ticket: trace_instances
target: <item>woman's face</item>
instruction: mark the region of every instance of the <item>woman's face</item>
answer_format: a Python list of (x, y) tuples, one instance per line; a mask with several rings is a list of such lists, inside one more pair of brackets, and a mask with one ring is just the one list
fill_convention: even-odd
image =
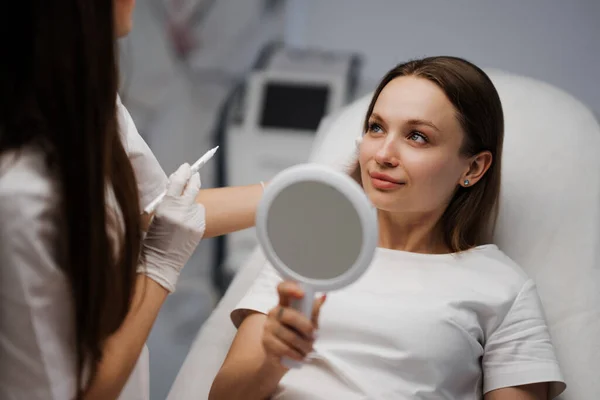
[(368, 122), (368, 128), (359, 149), (359, 161), (364, 190), (377, 209), (394, 213), (412, 213), (425, 214), (441, 212), (445, 209), (458, 185), (464, 185), (464, 180), (469, 178), (469, 173), (472, 168), (472, 160), (459, 154), (465, 136), (456, 116), (456, 110), (440, 88), (435, 84), (425, 79), (412, 76), (403, 76), (393, 80), (381, 91)]
[(114, 0), (115, 25), (116, 33), (117, 37), (120, 38), (128, 35), (132, 28), (133, 22), (133, 12), (135, 5), (135, 0)]

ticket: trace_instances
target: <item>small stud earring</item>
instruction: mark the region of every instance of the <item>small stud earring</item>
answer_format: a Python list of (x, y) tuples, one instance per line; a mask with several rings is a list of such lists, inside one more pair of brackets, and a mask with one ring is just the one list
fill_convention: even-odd
[(470, 184), (470, 181), (467, 179), (464, 180), (464, 185), (467, 186)]

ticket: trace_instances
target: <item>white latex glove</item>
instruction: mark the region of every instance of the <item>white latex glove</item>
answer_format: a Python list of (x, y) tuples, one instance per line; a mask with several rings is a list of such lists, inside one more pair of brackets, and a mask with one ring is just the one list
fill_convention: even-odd
[(142, 245), (142, 251), (146, 262), (138, 270), (158, 283), (171, 293), (175, 291), (175, 287), (181, 270), (189, 259), (204, 234), (205, 228), (205, 207), (196, 203), (195, 199), (201, 187), (200, 178), (198, 172), (192, 175), (190, 165), (186, 163), (180, 166), (178, 170), (170, 176), (166, 195), (156, 210), (155, 215)]

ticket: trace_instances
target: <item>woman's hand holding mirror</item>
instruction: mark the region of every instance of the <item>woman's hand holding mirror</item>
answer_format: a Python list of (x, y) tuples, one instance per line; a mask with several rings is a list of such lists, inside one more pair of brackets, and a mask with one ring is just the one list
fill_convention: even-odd
[(307, 355), (313, 351), (313, 345), (318, 327), (318, 317), (326, 296), (324, 295), (314, 301), (313, 305), (312, 316), (310, 320), (301, 312), (291, 307), (292, 303), (304, 297), (304, 292), (296, 282), (284, 281), (278, 285), (279, 305), (273, 308), (268, 314), (263, 333), (262, 341), (266, 354), (279, 362), (284, 356), (300, 362), (304, 360)]

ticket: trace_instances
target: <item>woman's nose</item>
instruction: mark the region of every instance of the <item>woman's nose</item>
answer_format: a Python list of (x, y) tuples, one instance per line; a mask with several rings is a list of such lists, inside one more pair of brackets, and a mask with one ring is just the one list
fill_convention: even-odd
[(386, 140), (377, 152), (375, 156), (375, 161), (380, 165), (384, 167), (391, 168), (395, 167), (399, 165), (399, 161), (397, 151), (394, 146), (391, 142)]

